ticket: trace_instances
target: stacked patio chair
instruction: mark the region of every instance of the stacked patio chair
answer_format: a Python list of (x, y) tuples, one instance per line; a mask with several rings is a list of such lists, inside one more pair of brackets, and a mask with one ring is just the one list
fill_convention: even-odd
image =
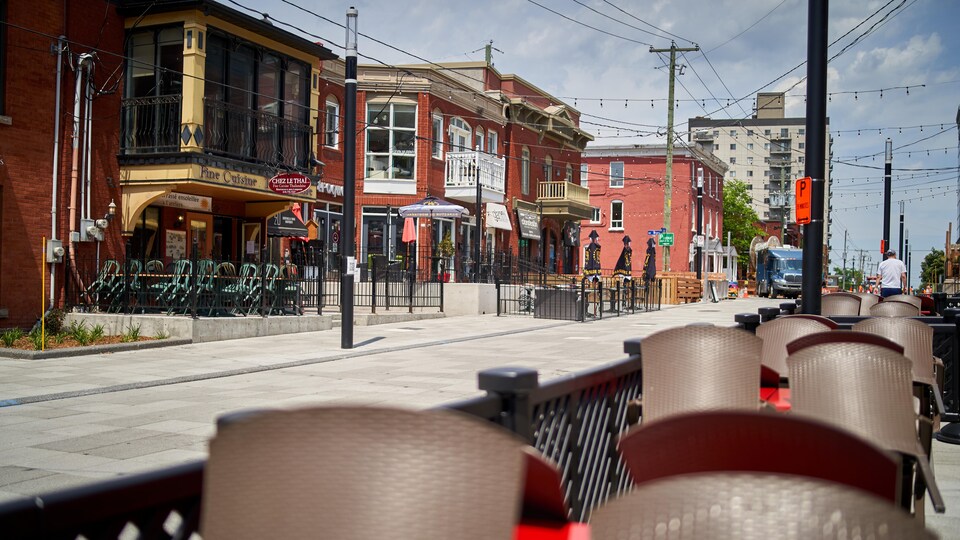
[(279, 304), (278, 308), (285, 313), (288, 308), (295, 314), (302, 315), (302, 310), (300, 306), (300, 278), (298, 266), (289, 262), (281, 267), (280, 280), (277, 286), (277, 300)]
[(122, 282), (122, 269), (120, 264), (114, 259), (107, 259), (103, 263), (95, 280), (88, 286), (84, 292), (87, 302), (98, 307), (103, 306), (110, 306), (115, 292), (117, 283)]
[(821, 314), (824, 316), (860, 316), (860, 311), (861, 301), (860, 297), (851, 293), (837, 292), (828, 294), (821, 295)]
[(193, 265), (188, 259), (180, 259), (174, 262), (170, 276), (151, 284), (147, 288), (148, 292), (161, 309), (166, 309), (168, 315), (175, 311), (188, 309), (187, 300), (189, 296)]
[(204, 259), (198, 260), (195, 286), (196, 292), (198, 308), (205, 309), (208, 315), (212, 315), (216, 307), (216, 281), (218, 265), (211, 259)]
[(634, 491), (598, 509), (591, 520), (591, 539), (636, 540), (658, 538), (708, 538), (714, 540), (765, 540), (771, 538), (831, 539), (842, 538), (894, 538), (931, 539), (937, 537), (919, 522), (886, 501), (841, 484), (786, 474), (727, 472), (717, 472), (668, 477), (636, 487)]
[(895, 300), (886, 299), (870, 308), (870, 316), (875, 317), (915, 317), (920, 315), (920, 310), (919, 306), (912, 303)]
[(335, 538), (345, 540), (382, 538), (434, 540), (512, 538), (520, 513), (527, 445), (508, 432), (487, 422), (448, 411), (423, 411), (354, 407), (324, 407), (295, 410), (257, 412), (220, 425), (217, 435), (211, 440), (202, 496), (201, 532), (206, 540), (245, 538)]
[(761, 359), (762, 366), (761, 385), (761, 395), (765, 401), (782, 411), (789, 410), (788, 370), (786, 362), (787, 354), (787, 344), (806, 335), (828, 331), (836, 328), (836, 323), (824, 317), (800, 315), (791, 315), (777, 318), (762, 324), (756, 329), (756, 335), (762, 340)]
[(883, 301), (894, 301), (905, 302), (915, 306), (919, 311), (922, 307), (922, 300), (920, 297), (908, 294), (896, 294), (883, 299)]
[(225, 279), (226, 283), (221, 289), (223, 297), (223, 304), (227, 313), (232, 314), (240, 313), (245, 316), (255, 308), (253, 297), (253, 291), (259, 275), (259, 267), (253, 263), (243, 263), (240, 268), (240, 272), (238, 276), (233, 263), (222, 263), (220, 270), (221, 274)]
[[(943, 502), (918, 433), (913, 398), (913, 363), (902, 354), (903, 348), (887, 339), (872, 334), (834, 331), (811, 335), (792, 342), (788, 348), (788, 360), (793, 414), (810, 416), (850, 431), (879, 446), (898, 453), (903, 457), (903, 474), (901, 504), (909, 510), (913, 501), (916, 516), (923, 516), (923, 492), (925, 487), (937, 512), (944, 512)], [(914, 463), (917, 469), (916, 484), (914, 489)]]
[(860, 297), (861, 300), (859, 316), (870, 316), (870, 308), (880, 302), (881, 297), (873, 293), (865, 292), (859, 293), (853, 293)]

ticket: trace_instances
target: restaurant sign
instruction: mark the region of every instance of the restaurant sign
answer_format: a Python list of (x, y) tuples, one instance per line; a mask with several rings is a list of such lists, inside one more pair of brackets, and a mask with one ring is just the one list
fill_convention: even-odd
[(158, 198), (153, 204), (160, 206), (171, 207), (194, 211), (210, 212), (212, 209), (212, 201), (211, 197), (201, 196), (191, 194), (172, 192)]
[(540, 240), (540, 222), (538, 214), (535, 212), (528, 211), (517, 208), (516, 210), (521, 238), (536, 240)]
[(280, 173), (269, 179), (268, 184), (269, 189), (276, 193), (286, 195), (293, 195), (302, 193), (310, 188), (311, 182), (310, 178), (300, 173)]

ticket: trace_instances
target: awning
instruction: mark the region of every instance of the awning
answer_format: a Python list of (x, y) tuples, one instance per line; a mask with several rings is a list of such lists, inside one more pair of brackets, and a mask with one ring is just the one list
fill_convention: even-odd
[(539, 217), (537, 213), (517, 208), (516, 210), (521, 238), (536, 240), (540, 240), (540, 230)]
[(296, 216), (292, 210), (286, 210), (275, 215), (267, 220), (267, 236), (298, 237), (308, 237), (308, 232), (304, 223)]
[(512, 231), (512, 227), (507, 209), (504, 205), (496, 203), (488, 202), (486, 204), (485, 227), (494, 228), (505, 230)]

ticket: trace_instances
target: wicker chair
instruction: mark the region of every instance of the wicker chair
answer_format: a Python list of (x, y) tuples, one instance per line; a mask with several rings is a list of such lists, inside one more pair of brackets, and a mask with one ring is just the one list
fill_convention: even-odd
[(832, 330), (830, 326), (817, 320), (796, 316), (784, 316), (760, 325), (757, 329), (756, 335), (762, 339), (761, 359), (762, 365), (777, 374), (776, 384), (787, 378), (787, 367), (786, 363), (787, 353), (786, 344), (805, 335)]
[(881, 297), (875, 294), (867, 292), (860, 293), (854, 293), (861, 298), (860, 310), (859, 315), (862, 316), (870, 316), (870, 308), (880, 302)]
[(876, 317), (916, 317), (920, 315), (920, 307), (911, 303), (894, 300), (884, 300), (870, 308), (870, 315)]
[(861, 301), (859, 296), (850, 293), (838, 292), (821, 296), (821, 315), (826, 316), (860, 316), (860, 307)]
[(820, 480), (787, 475), (744, 473), (709, 473), (666, 478), (637, 487), (633, 492), (598, 509), (591, 520), (591, 537), (597, 540), (638, 540), (652, 538), (709, 538), (715, 540), (765, 540), (771, 538), (831, 539), (844, 537), (929, 539), (937, 537), (921, 524), (885, 501), (846, 486)]
[(919, 311), (922, 306), (922, 300), (920, 297), (908, 294), (897, 294), (884, 298), (883, 301), (896, 301), (905, 302), (915, 306)]
[[(944, 512), (943, 501), (917, 432), (912, 390), (912, 362), (902, 354), (876, 344), (859, 342), (841, 342), (814, 344), (800, 348), (796, 347), (798, 341), (815, 342), (816, 336), (829, 336), (834, 340), (841, 331), (806, 336), (788, 345), (790, 355), (787, 360), (791, 385), (792, 413), (817, 418), (852, 432), (884, 448), (900, 453), (909, 462), (916, 462), (918, 471), (918, 490), (913, 489), (912, 466), (905, 466), (902, 502), (907, 508), (915, 497), (922, 498), (923, 485), (927, 488), (936, 512)], [(858, 332), (843, 332), (859, 339), (873, 338), (879, 340), (884, 338)], [(917, 505), (918, 514), (923, 514), (922, 499)]]
[(899, 495), (900, 461), (898, 457), (848, 432), (815, 420), (791, 415), (733, 411), (719, 411), (677, 416), (647, 425), (636, 426), (620, 438), (618, 447), (632, 479), (636, 485), (675, 475), (726, 471), (791, 474), (842, 483), (896, 503)]
[(758, 337), (742, 330), (704, 325), (692, 325), (660, 331), (645, 338), (640, 342), (642, 370), (643, 422), (651, 422), (674, 414), (721, 409), (739, 409), (756, 410), (759, 406), (758, 391), (760, 376), (760, 353), (762, 342)]
[(445, 411), (410, 411), (394, 409), (351, 407), (330, 407), (256, 413), (222, 424), (211, 442), (202, 498), (201, 531), (205, 539), (242, 538), (432, 539), (467, 538), (473, 539), (510, 538), (519, 516), (525, 457), (523, 443), (508, 432), (476, 419)]

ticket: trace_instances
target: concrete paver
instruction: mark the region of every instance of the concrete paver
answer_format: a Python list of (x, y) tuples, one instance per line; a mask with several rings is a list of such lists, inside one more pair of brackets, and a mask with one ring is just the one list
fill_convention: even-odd
[[(757, 311), (757, 307), (779, 305), (777, 301), (750, 298), (711, 304), (664, 306), (664, 310), (580, 323), (534, 319), (529, 317), (484, 315), (411, 321), (354, 328), (355, 349), (341, 350), (339, 329), (311, 333), (192, 344), (165, 348), (44, 360), (0, 359), (0, 404), (0, 454), (0, 501), (204, 458), (218, 415), (241, 409), (351, 403), (428, 408), (480, 395), (476, 385), (476, 372), (493, 367), (516, 366), (538, 369), (542, 381), (573, 374), (623, 358), (623, 340), (694, 322), (732, 326), (734, 313)], [(960, 447), (934, 442), (933, 459), (938, 481), (947, 501), (948, 514), (936, 515), (928, 508), (927, 524), (946, 538), (960, 529)]]

